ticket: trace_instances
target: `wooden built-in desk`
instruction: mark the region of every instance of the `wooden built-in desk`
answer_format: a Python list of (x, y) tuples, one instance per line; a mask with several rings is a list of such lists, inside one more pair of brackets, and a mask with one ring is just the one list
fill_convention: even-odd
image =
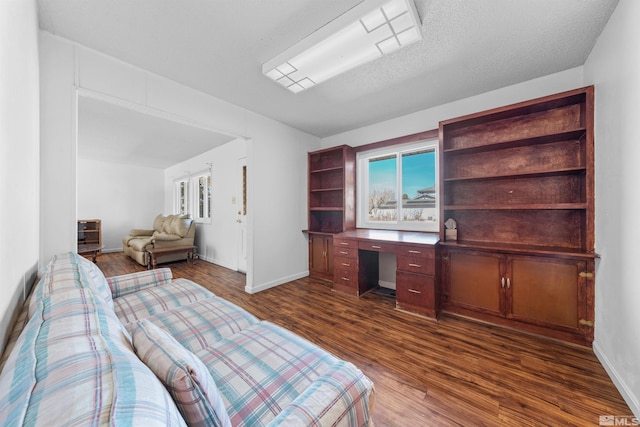
[(334, 290), (358, 296), (378, 286), (379, 276), (379, 263), (378, 254), (382, 252), (395, 254), (397, 259), (396, 280), (396, 308), (434, 318), (438, 316), (440, 309), (440, 292), (437, 279), (439, 264), (436, 260), (436, 246), (440, 240), (437, 233), (412, 232), (388, 230), (354, 229), (333, 235), (334, 253)]

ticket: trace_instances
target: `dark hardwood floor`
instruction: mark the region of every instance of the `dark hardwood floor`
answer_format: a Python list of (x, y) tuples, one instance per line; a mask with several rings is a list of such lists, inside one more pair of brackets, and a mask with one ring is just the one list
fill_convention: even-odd
[[(600, 415), (633, 415), (590, 348), (575, 346), (463, 319), (445, 316), (436, 322), (394, 310), (394, 299), (369, 293), (359, 299), (332, 292), (329, 282), (307, 278), (298, 280), (252, 295), (244, 292), (245, 275), (199, 260), (195, 265), (179, 262), (161, 265), (172, 269), (174, 277), (185, 277), (203, 285), (216, 294), (237, 304), (260, 318), (283, 326), (358, 366), (375, 382), (377, 398), (373, 418), (376, 426), (557, 426), (561, 425), (598, 426)], [(107, 277), (145, 269), (120, 252), (100, 255), (97, 263)]]

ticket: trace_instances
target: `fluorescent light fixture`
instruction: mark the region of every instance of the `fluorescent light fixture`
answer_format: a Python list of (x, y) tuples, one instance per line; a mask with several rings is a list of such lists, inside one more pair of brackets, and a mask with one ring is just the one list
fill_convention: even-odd
[(365, 0), (262, 66), (263, 74), (295, 93), (300, 92), (346, 71), (376, 59), (422, 39), (419, 19), (413, 0)]

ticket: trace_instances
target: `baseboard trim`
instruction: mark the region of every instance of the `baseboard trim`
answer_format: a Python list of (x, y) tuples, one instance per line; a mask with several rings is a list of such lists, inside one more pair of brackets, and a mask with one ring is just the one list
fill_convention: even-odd
[(391, 289), (396, 289), (396, 283), (392, 282), (385, 281), (379, 280), (378, 285), (381, 287)]
[(258, 285), (250, 287), (245, 285), (245, 291), (250, 294), (257, 293), (276, 286), (308, 276), (310, 272), (306, 271), (298, 273)]
[(200, 260), (214, 264), (229, 269), (229, 270), (238, 271), (237, 266), (238, 265), (231, 265), (224, 263), (217, 259), (199, 254), (197, 254), (198, 258), (198, 260)]
[(121, 248), (103, 248), (102, 251), (102, 253), (110, 253), (123, 252), (123, 249)]
[[(622, 377), (617, 371), (597, 341), (594, 341), (592, 346), (594, 353), (618, 390), (629, 407), (635, 417), (640, 418), (640, 403), (637, 398), (631, 391)], [(604, 415), (631, 415), (629, 414), (601, 414)]]

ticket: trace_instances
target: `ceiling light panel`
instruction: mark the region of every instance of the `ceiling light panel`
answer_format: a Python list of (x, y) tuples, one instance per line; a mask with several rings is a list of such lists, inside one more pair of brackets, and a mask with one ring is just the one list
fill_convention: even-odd
[(371, 61), (422, 39), (420, 28), (420, 21), (413, 0), (366, 0), (263, 65), (263, 74), (294, 93), (300, 92), (344, 72)]

